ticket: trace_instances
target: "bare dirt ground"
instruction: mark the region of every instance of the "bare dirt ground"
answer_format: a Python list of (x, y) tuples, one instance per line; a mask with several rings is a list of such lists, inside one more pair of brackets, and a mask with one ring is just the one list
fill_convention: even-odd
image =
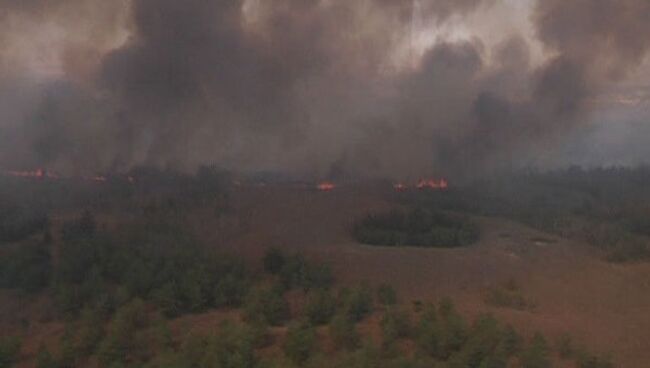
[[(242, 190), (233, 197), (237, 214), (229, 223), (240, 230), (227, 232), (218, 224), (204, 216), (196, 225), (203, 238), (216, 245), (257, 259), (270, 246), (298, 250), (313, 258), (330, 262), (341, 284), (369, 281), (373, 284), (385, 282), (397, 288), (404, 302), (437, 300), (443, 297), (452, 297), (467, 315), (490, 312), (528, 332), (540, 330), (552, 339), (567, 332), (593, 352), (611, 352), (622, 368), (640, 368), (649, 366), (650, 358), (650, 264), (613, 264), (603, 261), (587, 246), (545, 234), (508, 220), (493, 218), (476, 218), (482, 229), (482, 238), (478, 244), (462, 249), (433, 249), (374, 247), (357, 244), (348, 233), (354, 220), (369, 212), (395, 207), (386, 198), (391, 197), (380, 190), (363, 191), (357, 188), (341, 188), (331, 192), (267, 187)], [(522, 311), (488, 306), (484, 301), (487, 290), (504, 284), (513, 279), (525, 297), (533, 302), (534, 308)]]

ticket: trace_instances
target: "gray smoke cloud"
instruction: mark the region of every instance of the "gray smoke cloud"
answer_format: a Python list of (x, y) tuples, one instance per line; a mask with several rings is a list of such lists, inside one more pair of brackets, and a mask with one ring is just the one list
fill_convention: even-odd
[[(525, 158), (547, 150), (561, 137), (589, 118), (595, 96), (616, 84), (642, 63), (650, 46), (650, 3), (644, 0), (540, 1), (534, 6), (531, 21), (547, 58), (540, 62), (532, 59), (531, 40), (516, 32), (494, 46), (479, 37), (460, 40), (442, 35), (421, 55), (411, 56), (411, 62), (398, 61), (399, 50), (413, 48), (414, 14), (431, 25), (440, 27), (494, 6), (499, 0), (343, 1), (321, 0), (213, 0), (33, 1), (0, 0), (0, 98), (0, 163), (3, 167), (46, 166), (58, 170), (84, 172), (128, 169), (143, 164), (189, 170), (204, 163), (245, 170), (282, 170), (306, 175), (411, 178), (430, 175), (445, 175), (460, 178), (523, 163)], [(35, 78), (20, 69), (24, 29), (41, 30), (49, 24), (76, 25), (58, 39), (59, 63), (53, 77)]]

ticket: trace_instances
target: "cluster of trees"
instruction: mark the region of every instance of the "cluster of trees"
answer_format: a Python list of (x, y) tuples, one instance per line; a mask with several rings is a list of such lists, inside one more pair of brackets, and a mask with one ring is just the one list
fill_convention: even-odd
[[(65, 368), (96, 364), (101, 367), (237, 368), (290, 367), (391, 367), (505, 368), (515, 363), (524, 368), (550, 368), (554, 350), (540, 333), (527, 340), (489, 315), (481, 316), (471, 323), (458, 313), (450, 299), (409, 309), (399, 303), (396, 291), (386, 284), (375, 288), (362, 284), (351, 287), (336, 287), (328, 267), (310, 262), (299, 254), (289, 254), (277, 249), (269, 250), (263, 260), (265, 275), (255, 275), (245, 269), (239, 261), (226, 257), (211, 257), (207, 251), (193, 246), (190, 238), (175, 231), (168, 233), (159, 227), (109, 236), (99, 229), (90, 215), (86, 215), (64, 227), (61, 266), (54, 273), (54, 290), (59, 294), (62, 287), (74, 288), (74, 295), (84, 295), (75, 313), (68, 314), (66, 331), (56, 346), (41, 346), (35, 362), (38, 368)], [(211, 333), (194, 333), (172, 332), (167, 320), (180, 314), (221, 307), (236, 308), (241, 317), (226, 321)], [(613, 366), (607, 358), (576, 352), (570, 341), (563, 340), (555, 352), (565, 359), (574, 359), (580, 368), (609, 368)], [(19, 347), (17, 339), (0, 340), (0, 366), (10, 367), (16, 360)], [(378, 314), (381, 333), (378, 340), (359, 327), (373, 314)], [(183, 285), (161, 298), (161, 290), (171, 282)], [(288, 292), (300, 302), (289, 305), (287, 298)], [(178, 248), (162, 240), (171, 236)]]
[(52, 272), (52, 267), (49, 237), (42, 240), (30, 240), (4, 249), (0, 258), (0, 288), (24, 290), (28, 292), (37, 292), (45, 288), (50, 284)]
[(630, 168), (611, 167), (586, 170), (579, 167), (573, 167), (568, 169), (546, 172), (526, 171), (503, 173), (490, 177), (483, 177), (461, 187), (442, 192), (417, 192), (401, 194), (399, 199), (406, 205), (469, 213), (477, 215), (506, 217), (543, 231), (586, 242), (602, 250), (605, 258), (611, 261), (620, 262), (650, 260), (650, 167)]
[(237, 307), (242, 303), (250, 285), (250, 276), (241, 260), (213, 252), (203, 247), (188, 234), (172, 224), (151, 222), (126, 226), (112, 233), (98, 229), (91, 213), (86, 213), (79, 219), (67, 224), (63, 228), (58, 264), (54, 272), (53, 287), (60, 310), (68, 314), (75, 314), (87, 305), (98, 306), (110, 310), (135, 297), (154, 302), (166, 316), (172, 317), (191, 312), (198, 312), (217, 307)]
[(418, 208), (407, 212), (396, 210), (381, 214), (371, 214), (354, 225), (353, 234), (358, 241), (365, 244), (388, 246), (399, 246), (404, 245), (426, 247), (456, 247), (468, 245), (477, 241), (480, 235), (478, 227), (468, 219), (460, 216), (449, 215), (436, 211)]
[(4, 337), (0, 336), (0, 367), (12, 367), (16, 363), (19, 351), (21, 346), (21, 342), (18, 338), (12, 337)]
[(10, 242), (20, 241), (32, 235), (41, 233), (48, 227), (48, 219), (45, 213), (25, 206), (19, 206), (14, 204), (4, 203), (0, 203), (0, 244)]

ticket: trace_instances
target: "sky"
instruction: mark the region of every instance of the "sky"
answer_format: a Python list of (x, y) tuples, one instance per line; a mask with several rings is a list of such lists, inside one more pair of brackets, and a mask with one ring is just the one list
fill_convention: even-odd
[(644, 0), (346, 0), (184, 0), (60, 0), (0, 0), (0, 167), (15, 169), (42, 167), (73, 173), (125, 171), (142, 164), (188, 171), (209, 163), (233, 170), (276, 170), (311, 176), (381, 177), (408, 178), (436, 175), (467, 177), (520, 166), (559, 167), (569, 165), (643, 165), (650, 152), (645, 142), (650, 124), (650, 3)]

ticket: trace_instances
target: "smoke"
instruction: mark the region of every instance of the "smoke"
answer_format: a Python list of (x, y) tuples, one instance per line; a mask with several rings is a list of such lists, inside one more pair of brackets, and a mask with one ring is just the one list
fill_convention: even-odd
[[(531, 21), (536, 35), (534, 39), (515, 28), (499, 40), (480, 34), (464, 34), (453, 27), (479, 19), (483, 11), (504, 6), (499, 0), (342, 1), (322, 0), (222, 0), (24, 1), (0, 0), (0, 96), (0, 165), (7, 166), (46, 166), (58, 170), (83, 172), (122, 171), (141, 164), (188, 169), (207, 163), (240, 170), (280, 170), (315, 176), (410, 177), (440, 174), (461, 178), (494, 169), (524, 164), (527, 158), (548, 150), (564, 135), (591, 118), (594, 98), (618, 83), (643, 62), (650, 45), (650, 6), (645, 0), (602, 0), (540, 1), (532, 8)], [(535, 55), (535, 45), (542, 45), (543, 59)], [(26, 44), (43, 44), (29, 49)]]

